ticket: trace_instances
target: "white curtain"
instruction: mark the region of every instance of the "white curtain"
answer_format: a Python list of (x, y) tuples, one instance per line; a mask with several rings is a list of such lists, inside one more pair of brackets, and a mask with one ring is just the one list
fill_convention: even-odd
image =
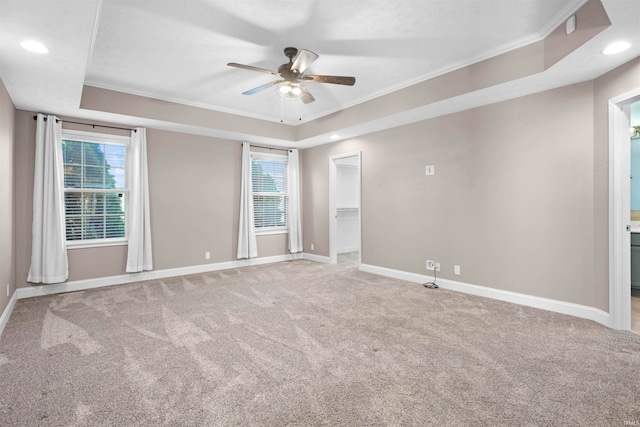
[(66, 238), (64, 212), (64, 177), (62, 147), (62, 124), (55, 116), (38, 114), (37, 118), (35, 158), (33, 202), (32, 247), (31, 263), (27, 280), (33, 283), (57, 283), (64, 282), (68, 277), (68, 261), (66, 247)]
[(252, 186), (252, 174), (251, 161), (250, 144), (243, 141), (242, 156), (241, 198), (240, 203), (240, 210), (239, 227), (237, 259), (247, 258), (253, 258), (258, 256), (255, 231)]
[(289, 208), (289, 251), (293, 253), (303, 252), (303, 248), (301, 219), (300, 188), (299, 171), (299, 156), (297, 148), (288, 150), (288, 174)]
[(137, 272), (153, 269), (149, 200), (146, 137), (146, 128), (137, 128), (131, 132), (131, 138), (127, 153), (127, 177), (129, 185), (129, 193), (127, 210), (128, 218), (128, 248), (126, 272)]

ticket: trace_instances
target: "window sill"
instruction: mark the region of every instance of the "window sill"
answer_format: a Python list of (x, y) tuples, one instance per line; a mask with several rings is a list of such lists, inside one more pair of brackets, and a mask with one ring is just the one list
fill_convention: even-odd
[(97, 240), (75, 241), (68, 241), (66, 244), (67, 249), (79, 249), (90, 248), (103, 247), (120, 246), (124, 246), (128, 245), (128, 239), (110, 239), (108, 240)]
[(284, 234), (288, 234), (289, 231), (286, 229), (284, 230), (275, 230), (257, 231), (256, 229), (256, 236), (269, 235)]

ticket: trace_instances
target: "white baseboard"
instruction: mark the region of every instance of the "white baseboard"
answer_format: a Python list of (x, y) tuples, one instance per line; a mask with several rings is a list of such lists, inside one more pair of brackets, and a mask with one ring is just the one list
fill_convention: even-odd
[(67, 292), (71, 292), (107, 286), (126, 284), (135, 282), (160, 279), (185, 275), (196, 274), (235, 268), (273, 263), (303, 258), (301, 254), (289, 254), (276, 256), (247, 259), (194, 266), (127, 274), (91, 279), (73, 281), (57, 284), (34, 286), (16, 289), (15, 295), (20, 299)]
[(7, 305), (4, 310), (0, 316), (0, 335), (1, 335), (8, 321), (16, 302), (18, 298), (17, 296), (17, 292), (14, 292)]
[(327, 264), (331, 263), (331, 261), (330, 257), (322, 256), (314, 254), (306, 253), (306, 252), (302, 254), (302, 258), (308, 260), (320, 263), (327, 263)]
[[(446, 279), (438, 278), (437, 283), (441, 288), (517, 304), (574, 316), (594, 321), (608, 327), (612, 327), (610, 314), (603, 311), (592, 307), (561, 301), (497, 289), (450, 280)], [(365, 264), (360, 264), (360, 270), (366, 272), (416, 283), (424, 283), (435, 280), (432, 276), (429, 276)]]
[[(300, 258), (321, 263), (330, 263), (329, 257), (306, 253), (241, 260), (146, 272), (75, 281), (58, 284), (36, 286), (16, 289), (7, 306), (0, 317), (0, 336), (7, 323), (17, 299), (90, 289), (107, 286), (126, 284), (140, 281), (151, 280), (216, 271), (234, 268), (273, 263), (292, 260)], [(439, 278), (437, 282), (440, 287), (451, 290), (551, 311), (587, 319), (600, 323), (612, 328), (610, 314), (595, 308), (572, 303), (496, 289)], [(365, 264), (360, 264), (359, 270), (379, 275), (417, 283), (423, 283), (434, 280), (429, 276)]]
[(359, 246), (354, 246), (350, 247), (338, 248), (337, 251), (338, 254), (345, 253), (358, 252), (359, 250)]

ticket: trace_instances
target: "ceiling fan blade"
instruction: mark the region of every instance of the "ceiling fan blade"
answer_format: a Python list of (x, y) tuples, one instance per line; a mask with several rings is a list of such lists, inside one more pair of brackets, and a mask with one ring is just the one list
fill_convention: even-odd
[(278, 76), (280, 76), (280, 74), (276, 71), (269, 70), (261, 68), (248, 65), (241, 64), (235, 63), (229, 63), (226, 65), (233, 67), (245, 69), (249, 70), (254, 71), (262, 72)]
[(353, 86), (355, 83), (355, 77), (341, 76), (336, 76), (314, 75), (305, 75), (302, 79), (322, 83), (327, 83)]
[(301, 99), (303, 103), (307, 104), (315, 101), (315, 99), (308, 90), (304, 87), (302, 87), (302, 94)]
[(291, 67), (291, 70), (298, 71), (301, 75), (319, 56), (313, 52), (304, 49), (299, 52), (296, 58)]
[(263, 90), (267, 88), (275, 85), (281, 82), (281, 80), (277, 80), (262, 85), (242, 93), (244, 95), (251, 95)]

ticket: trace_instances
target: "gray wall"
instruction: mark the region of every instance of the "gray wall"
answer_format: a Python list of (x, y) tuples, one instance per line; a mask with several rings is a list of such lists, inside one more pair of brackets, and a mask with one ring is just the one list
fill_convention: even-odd
[[(425, 121), (307, 150), (303, 159), (305, 203), (303, 207), (305, 251), (310, 252), (310, 244), (314, 242), (317, 255), (329, 256), (328, 189), (328, 157), (354, 151), (362, 151), (362, 263), (426, 275), (425, 259), (435, 259), (441, 263), (441, 277), (484, 286), (585, 305), (608, 311), (608, 168), (607, 99), (640, 86), (640, 60), (636, 60), (598, 79)], [(436, 165), (436, 176), (425, 177), (425, 165)], [(453, 265), (461, 265), (461, 276), (453, 275)]]
[[(147, 135), (154, 270), (194, 266), (236, 260), (240, 188), (241, 142), (149, 129)], [(16, 115), (16, 228), (18, 237), (16, 267), (18, 287), (30, 286), (26, 281), (30, 260), (35, 128), (34, 112), (18, 111)], [(68, 250), (70, 281), (125, 274), (126, 258), (126, 246), (73, 249)], [(286, 234), (258, 236), (259, 257), (288, 254)], [(65, 124), (63, 126), (87, 131), (91, 127)], [(100, 132), (121, 134), (124, 132), (95, 128)], [(211, 259), (206, 261), (204, 255), (207, 251), (211, 253)]]
[[(423, 274), (426, 257), (442, 263), (442, 276), (454, 280), (581, 304), (608, 311), (608, 137), (607, 100), (640, 86), (640, 58), (594, 80), (302, 151), (304, 251), (329, 256), (328, 191), (328, 156), (361, 150), (362, 154), (363, 263)], [(150, 129), (148, 139), (155, 269), (180, 267), (235, 260), (239, 187), (240, 142)], [(25, 287), (30, 255), (34, 128), (33, 112), (17, 111), (12, 125), (13, 108), (3, 88), (0, 92), (1, 117), (0, 146), (2, 153), (2, 212), (16, 227), (1, 224), (2, 280)], [(125, 247), (69, 250), (71, 280), (124, 274)], [(259, 237), (260, 256), (287, 254), (286, 235)], [(425, 177), (424, 165), (436, 165), (436, 176)], [(453, 276), (454, 264), (462, 266), (462, 276)], [(6, 292), (0, 290), (0, 307), (6, 306)], [(204, 261), (203, 251), (211, 251), (212, 260)], [(14, 180), (15, 196), (6, 184)]]
[[(15, 290), (15, 246), (14, 213), (14, 126), (15, 108), (9, 97), (3, 82), (0, 79), (0, 314), (2, 314)], [(10, 293), (7, 297), (6, 285), (10, 284)]]

